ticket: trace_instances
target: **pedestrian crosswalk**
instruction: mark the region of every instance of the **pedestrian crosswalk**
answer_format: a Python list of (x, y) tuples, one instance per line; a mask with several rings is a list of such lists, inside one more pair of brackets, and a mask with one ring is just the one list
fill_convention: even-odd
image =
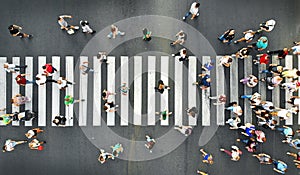
[[(59, 71), (52, 76), (52, 80), (61, 77), (65, 77), (70, 81), (76, 82), (76, 84), (68, 86), (67, 90), (60, 90), (55, 83), (40, 86), (28, 84), (25, 87), (17, 85), (15, 78), (18, 73), (12, 74), (7, 74), (4, 69), (0, 69), (1, 82), (0, 86), (1, 94), (3, 98), (0, 102), (0, 107), (6, 107), (8, 113), (26, 110), (31, 110), (37, 113), (38, 118), (24, 123), (15, 121), (11, 122), (13, 126), (56, 126), (51, 121), (58, 115), (66, 116), (67, 119), (66, 126), (99, 126), (103, 125), (112, 126), (123, 126), (134, 125), (151, 126), (158, 125), (165, 126), (174, 125), (209, 126), (214, 124), (221, 125), (225, 124), (226, 114), (224, 105), (215, 105), (210, 101), (209, 96), (218, 96), (223, 94), (227, 94), (227, 101), (239, 101), (239, 95), (248, 94), (253, 94), (253, 89), (244, 86), (239, 91), (239, 75), (240, 65), (236, 59), (228, 70), (218, 64), (221, 56), (212, 57), (208, 56), (204, 56), (197, 58), (191, 55), (188, 62), (179, 62), (177, 57), (175, 58), (167, 56), (150, 56), (145, 57), (141, 56), (135, 56), (131, 57), (125, 56), (116, 57), (112, 56), (107, 56), (108, 64), (103, 64), (95, 57), (81, 56), (77, 59), (72, 56), (61, 57), (59, 56), (53, 56), (49, 58), (45, 56), (39, 56), (36, 58), (29, 56), (23, 58), (17, 57), (8, 58), (4, 57), (0, 57), (0, 64), (2, 65), (6, 62), (10, 62), (17, 65), (26, 64), (27, 68), (19, 73), (25, 73), (28, 80), (33, 80), (36, 74), (43, 72), (42, 66), (49, 62)], [(203, 90), (192, 84), (199, 79), (198, 74), (201, 73), (201, 65), (211, 61), (215, 63), (214, 71), (206, 72), (211, 75), (213, 88), (207, 90)], [(110, 112), (106, 113), (102, 108), (103, 103), (101, 97), (102, 89), (118, 93), (109, 97), (109, 101), (114, 101), (119, 107), (116, 112)], [(11, 107), (10, 98), (10, 94), (13, 96), (20, 93), (29, 97), (33, 100), (20, 107)], [(253, 117), (248, 101), (244, 100), (242, 105), (244, 113), (243, 122), (253, 122)], [(243, 76), (247, 76), (253, 73), (253, 67), (252, 58), (242, 60), (243, 72)], [(283, 107), (280, 102), (282, 96), (279, 88), (275, 88), (272, 92), (272, 100), (276, 106)], [(171, 90), (167, 90), (162, 94), (158, 94), (154, 89), (157, 84), (158, 80), (163, 80), (164, 84), (171, 86)], [(70, 95), (76, 99), (84, 99), (84, 101), (65, 107), (63, 96)], [(87, 74), (82, 74), (79, 69), (79, 65), (84, 62), (89, 62), (89, 66), (95, 71)], [(300, 67), (300, 63), (293, 65), (293, 55), (288, 55), (284, 61), (285, 66), (289, 68)], [(198, 118), (194, 118), (186, 114), (185, 109), (195, 107), (199, 110)], [(174, 112), (164, 120), (163, 120), (155, 113), (166, 110)], [(259, 83), (258, 91), (265, 99), (267, 91), (265, 83)], [(125, 83), (130, 89), (128, 95), (122, 95), (119, 90), (122, 83)], [(285, 101), (289, 99), (292, 94), (285, 92), (283, 96)], [(285, 124), (288, 125), (293, 125), (294, 118), (289, 118)], [(278, 59), (274, 55), (272, 63), (278, 63)], [(265, 69), (265, 65), (259, 65), (258, 71)], [(293, 116), (298, 117), (297, 124), (300, 124), (300, 114)], [(225, 76), (225, 72), (229, 72), (229, 75)], [(174, 71), (174, 75), (169, 74)], [(261, 78), (261, 73), (257, 78)], [(241, 90), (244, 94), (239, 94)], [(142, 87), (146, 84), (147, 88)]]

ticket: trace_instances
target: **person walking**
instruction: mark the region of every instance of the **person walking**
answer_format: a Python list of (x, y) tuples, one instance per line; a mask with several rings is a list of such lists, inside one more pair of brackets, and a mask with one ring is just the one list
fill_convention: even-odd
[(149, 30), (145, 28), (143, 30), (143, 37), (142, 37), (144, 41), (149, 41), (153, 38), (151, 38), (152, 32), (151, 31), (147, 31)]
[(183, 43), (184, 43), (186, 39), (186, 34), (182, 31), (184, 30), (180, 30), (175, 36), (177, 39), (173, 42), (169, 44), (172, 46), (173, 46), (177, 44), (183, 45)]
[(158, 86), (153, 88), (158, 92), (162, 94), (163, 93), (165, 89), (170, 90), (170, 87), (164, 84), (165, 83), (161, 80), (158, 81)]
[(251, 156), (258, 158), (256, 159), (258, 159), (260, 164), (272, 164), (273, 161), (272, 160), (271, 156), (267, 154), (263, 153), (258, 154), (257, 155), (255, 154)]
[(11, 103), (15, 106), (20, 106), (26, 104), (26, 103), (31, 101), (31, 98), (27, 97), (28, 96), (23, 96), (20, 94), (15, 95), (11, 100)]
[(107, 53), (105, 52), (99, 52), (98, 51), (97, 58), (100, 62), (101, 63), (109, 64), (107, 61)]
[(13, 120), (13, 114), (4, 114), (0, 115), (0, 121), (5, 125), (6, 125), (10, 124)]
[(113, 101), (108, 102), (108, 100), (104, 105), (103, 107), (104, 111), (108, 113), (109, 112), (116, 112), (118, 107), (118, 105), (115, 105)]
[(183, 126), (174, 127), (175, 130), (177, 130), (184, 135), (187, 136), (191, 135), (193, 127), (191, 126), (187, 126), (181, 125)]
[(129, 95), (128, 94), (128, 92), (130, 88), (126, 86), (128, 85), (125, 85), (128, 83), (124, 82), (123, 82), (120, 87), (119, 89), (121, 94), (125, 96)]
[(260, 24), (260, 29), (256, 31), (259, 32), (263, 31), (270, 32), (274, 29), (274, 28), (276, 24), (276, 21), (273, 19), (271, 19), (267, 21)]
[(59, 77), (59, 78), (56, 82), (60, 90), (64, 90), (69, 86), (67, 85), (72, 85), (77, 84), (75, 82), (71, 82), (67, 80), (67, 79), (63, 77)]
[(152, 153), (152, 150), (156, 142), (155, 139), (154, 139), (148, 135), (144, 136), (146, 137), (146, 142), (145, 147), (150, 151), (148, 152)]
[(124, 150), (122, 146), (122, 144), (118, 143), (113, 146), (111, 146), (112, 150), (112, 154), (114, 157), (118, 157), (120, 152), (121, 154)]
[(156, 115), (160, 115), (160, 117), (161, 115), (160, 120), (166, 120), (168, 116), (169, 116), (173, 113), (168, 111), (169, 110), (165, 110), (160, 112), (155, 112)]
[(268, 54), (258, 54), (260, 55), (256, 55), (256, 58), (258, 59), (253, 59), (253, 63), (256, 65), (261, 64), (262, 65), (263, 64), (268, 65), (270, 61), (271, 58), (270, 57)]
[(123, 32), (119, 31), (118, 27), (114, 25), (111, 25), (111, 31), (107, 36), (110, 40), (111, 38), (115, 39), (116, 37), (117, 36), (124, 36), (125, 34), (125, 32)]
[(185, 109), (185, 111), (186, 111), (188, 116), (195, 118), (198, 113), (198, 109), (194, 106), (193, 107)]
[(93, 34), (97, 32), (95, 31), (94, 30), (90, 28), (89, 23), (89, 22), (85, 20), (81, 20), (80, 23), (82, 29), (82, 33), (84, 33)]
[(199, 16), (199, 11), (200, 3), (196, 2), (192, 3), (192, 4), (189, 11), (188, 11), (182, 19), (185, 21), (187, 17), (188, 18), (191, 14), (192, 15), (191, 20), (192, 20)]
[(247, 43), (251, 42), (252, 41), (254, 37), (257, 32), (252, 30), (248, 30), (244, 32), (243, 31), (244, 37), (241, 38), (235, 41), (234, 40), (234, 44), (236, 44), (240, 42), (245, 41)]
[(117, 94), (106, 90), (105, 88), (102, 93), (102, 99), (105, 101), (107, 101), (109, 97), (109, 96), (114, 95), (115, 95)]
[(5, 146), (4, 144), (2, 151), (5, 152), (10, 152), (14, 150), (15, 148), (15, 146), (25, 143), (27, 143), (27, 142), (26, 140), (22, 141), (15, 141), (11, 139), (7, 139), (5, 142)]
[(277, 160), (273, 159), (273, 165), (276, 166), (272, 169), (275, 171), (281, 174), (285, 174), (285, 171), (286, 173), (288, 167), (286, 163), (280, 160)]
[(9, 73), (13, 73), (20, 72), (21, 69), (23, 69), (27, 68), (27, 65), (21, 65), (23, 66), (19, 65), (12, 64), (6, 63), (4, 63), (3, 66), (6, 72)]
[(276, 55), (277, 54), (278, 55), (278, 59), (284, 59), (286, 56), (287, 54), (288, 56), (289, 50), (288, 48), (284, 48), (282, 49), (273, 51), (269, 51), (268, 49), (267, 54), (272, 55)]
[(82, 74), (85, 75), (86, 75), (90, 72), (94, 72), (94, 69), (93, 69), (88, 66), (89, 62), (87, 61), (86, 61), (82, 62), (83, 63), (79, 66), (79, 70), (80, 69)]
[(221, 95), (212, 97), (207, 97), (212, 100), (218, 100), (212, 104), (215, 105), (221, 105), (225, 104), (227, 100), (226, 95), (222, 94)]
[(47, 143), (45, 142), (47, 141), (40, 141), (36, 139), (33, 139), (32, 141), (28, 143), (28, 147), (32, 150), (41, 150), (39, 151), (43, 150), (43, 144)]
[(75, 33), (74, 30), (78, 30), (79, 28), (79, 26), (77, 26), (69, 25), (65, 19), (66, 18), (72, 19), (71, 18), (73, 17), (70, 15), (60, 15), (58, 18), (58, 24), (59, 24), (61, 29), (64, 30), (66, 30), (68, 34), (73, 34)]
[(48, 76), (52, 76), (55, 72), (59, 72), (58, 71), (56, 68), (55, 69), (51, 63), (48, 63), (43, 66), (42, 67), (43, 70), (45, 75)]
[(186, 48), (182, 48), (184, 49), (178, 50), (180, 51), (175, 54), (172, 54), (172, 58), (173, 57), (179, 56), (180, 58), (179, 59), (180, 63), (182, 61), (188, 61), (188, 57)]
[(22, 27), (12, 24), (14, 25), (10, 25), (8, 28), (9, 31), (11, 35), (15, 37), (26, 38), (32, 38), (33, 36), (34, 35), (23, 33), (21, 32), (22, 28)]
[[(66, 124), (66, 120), (68, 119), (64, 116), (56, 115), (58, 116), (54, 116), (56, 117), (52, 120), (52, 123), (56, 125), (57, 126), (65, 126)], [(71, 118), (72, 120), (72, 117)]]
[(254, 48), (259, 51), (261, 51), (267, 48), (268, 44), (268, 38), (265, 36), (263, 36), (259, 38), (258, 41), (250, 45), (247, 46), (250, 48)]
[(200, 151), (202, 154), (203, 160), (202, 161), (203, 163), (207, 163), (211, 165), (214, 163), (213, 160), (213, 156), (212, 155), (205, 152), (204, 149), (200, 149)]
[(237, 116), (241, 116), (243, 113), (243, 111), (241, 107), (236, 103), (238, 102), (231, 102), (230, 104), (229, 102), (229, 107), (226, 108), (226, 110), (230, 110), (234, 114)]
[(29, 130), (28, 130), (26, 134), (25, 132), (25, 136), (29, 139), (34, 138), (36, 138), (38, 134), (43, 132), (45, 131), (39, 128), (34, 128)]
[(64, 103), (68, 108), (69, 106), (70, 105), (81, 102), (85, 101), (86, 100), (82, 99), (75, 100), (74, 97), (73, 97), (70, 95), (66, 95), (64, 99)]
[(211, 80), (210, 75), (206, 74), (200, 74), (197, 76), (202, 78), (197, 82), (194, 82), (193, 85), (199, 85), (202, 90), (207, 90), (211, 85)]
[(237, 53), (236, 51), (235, 57), (238, 58), (243, 59), (248, 58), (249, 54), (250, 54), (250, 50), (247, 46), (247, 48), (244, 48), (240, 49)]
[(48, 79), (46, 75), (47, 74), (37, 74), (35, 78), (35, 83), (38, 85), (45, 85), (47, 83), (53, 83), (51, 82), (57, 83), (57, 81), (56, 80)]
[(234, 38), (235, 36), (235, 31), (234, 29), (230, 29), (226, 31), (219, 37), (217, 38), (223, 43), (225, 43), (230, 44)]
[(232, 56), (226, 55), (224, 56), (222, 56), (219, 61), (219, 64), (225, 66), (226, 67), (230, 67), (233, 60)]
[(227, 150), (223, 149), (225, 148), (220, 148), (220, 151), (224, 152), (228, 155), (230, 156), (232, 161), (236, 161), (240, 160), (240, 155), (242, 155), (242, 151), (240, 151), (238, 147), (234, 145), (232, 146), (231, 147), (231, 151)]
[(28, 74), (19, 74), (15, 79), (18, 85), (22, 86), (26, 86), (26, 84), (35, 84), (35, 80), (33, 80), (31, 81), (26, 79), (25, 76), (30, 75)]
[(106, 160), (111, 159), (115, 160), (114, 159), (114, 158), (113, 154), (106, 152), (102, 149), (100, 149), (100, 154), (98, 158), (98, 161), (102, 164), (106, 162)]
[(253, 75), (249, 75), (249, 76), (242, 79), (239, 81), (245, 85), (246, 83), (247, 86), (251, 88), (255, 87), (258, 83), (258, 81), (257, 77)]

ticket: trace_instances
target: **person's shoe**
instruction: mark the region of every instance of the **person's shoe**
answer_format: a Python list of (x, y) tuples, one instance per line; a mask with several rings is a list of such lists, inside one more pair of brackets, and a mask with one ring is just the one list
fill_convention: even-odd
[(235, 41), (234, 40), (234, 44), (237, 44), (239, 42)]
[(290, 152), (285, 153), (288, 155), (290, 155)]
[(184, 17), (181, 19), (184, 21), (187, 19)]
[(195, 82), (193, 83), (191, 84), (193, 85), (197, 85), (197, 83)]
[(223, 152), (225, 150), (223, 148), (219, 148), (221, 149), (219, 150)]
[(125, 32), (121, 32), (120, 35), (123, 36), (125, 35)]
[(169, 44), (172, 46), (175, 44), (171, 43)]
[(107, 35), (108, 38), (111, 39), (111, 35)]
[(237, 142), (240, 142), (240, 139), (236, 139)]
[(175, 54), (171, 54), (172, 57), (175, 57)]
[(29, 40), (31, 38), (33, 38), (33, 35), (28, 35)]
[(81, 99), (82, 102), (86, 100), (85, 99)]
[(203, 150), (204, 149), (200, 149), (201, 153)]
[(78, 30), (79, 28), (79, 26), (74, 26), (74, 29)]
[(120, 105), (115, 105), (115, 108), (118, 108), (119, 106)]

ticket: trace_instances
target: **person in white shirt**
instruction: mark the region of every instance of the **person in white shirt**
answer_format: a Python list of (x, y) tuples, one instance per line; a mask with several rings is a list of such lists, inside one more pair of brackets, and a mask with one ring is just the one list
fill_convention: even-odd
[(178, 56), (180, 56), (179, 61), (188, 61), (187, 50), (185, 48), (181, 49), (178, 53), (174, 54), (172, 54), (173, 57)]
[(28, 142), (26, 141), (14, 141), (10, 139), (7, 139), (4, 146), (3, 145), (3, 150), (1, 151), (6, 152), (8, 152), (13, 151), (15, 146), (21, 144)]
[(22, 66), (13, 64), (5, 63), (4, 62), (3, 66), (6, 71), (6, 72), (11, 73), (19, 72), (21, 68), (25, 68), (24, 69), (28, 66), (26, 65)]
[(93, 34), (97, 32), (95, 31), (94, 30), (90, 28), (88, 21), (84, 20), (81, 20), (80, 23), (82, 30), (83, 33), (86, 33)]
[(191, 19), (192, 21), (195, 17), (199, 16), (199, 11), (200, 3), (195, 2), (191, 5), (191, 9), (190, 7), (189, 13), (188, 11), (183, 18), (183, 20), (186, 20), (187, 17), (191, 15), (192, 15)]
[(74, 32), (74, 30), (72, 29), (78, 30), (79, 28), (79, 26), (77, 26), (69, 25), (65, 19), (63, 18), (72, 18), (72, 16), (70, 15), (60, 15), (58, 18), (58, 23), (60, 26), (62, 30), (66, 30), (68, 33), (69, 34), (73, 34)]
[(71, 82), (67, 80), (67, 79), (63, 77), (59, 77), (59, 78), (56, 82), (60, 90), (65, 90), (68, 86), (68, 84), (71, 85), (75, 84), (75, 82)]

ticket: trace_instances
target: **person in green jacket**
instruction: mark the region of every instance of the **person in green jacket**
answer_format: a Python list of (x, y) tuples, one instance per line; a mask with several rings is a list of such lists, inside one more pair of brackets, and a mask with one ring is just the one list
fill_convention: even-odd
[(81, 99), (75, 100), (73, 99), (75, 98), (70, 95), (66, 95), (64, 99), (64, 103), (67, 107), (68, 106), (75, 103), (79, 103), (80, 101), (84, 101), (84, 99), (79, 100)]
[(12, 119), (13, 114), (4, 114), (0, 116), (0, 122), (1, 120), (3, 124), (7, 125), (11, 123), (13, 119), (13, 117)]
[(157, 115), (161, 115), (160, 121), (161, 120), (166, 120), (168, 115), (169, 117), (172, 113), (173, 112), (168, 112), (168, 110), (163, 110), (165, 111), (157, 112), (156, 113)]

